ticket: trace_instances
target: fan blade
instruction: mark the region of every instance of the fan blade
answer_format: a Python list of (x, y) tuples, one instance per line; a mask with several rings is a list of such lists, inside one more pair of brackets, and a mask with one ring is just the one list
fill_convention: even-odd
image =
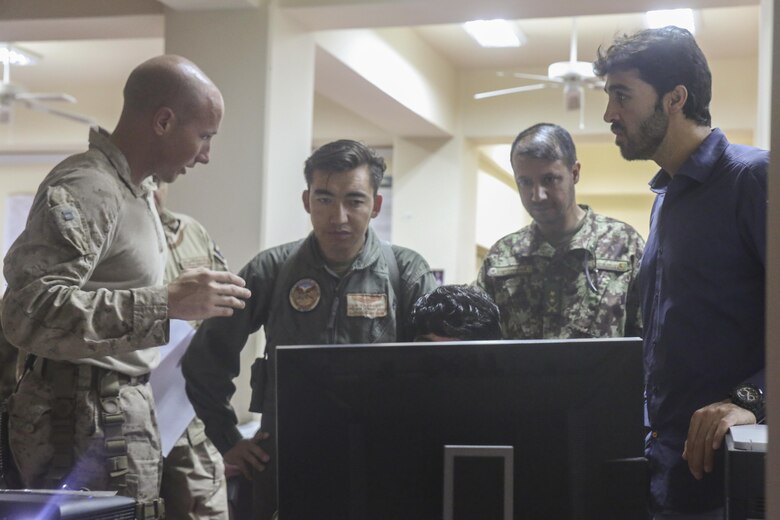
[(49, 113), (89, 125), (97, 124), (95, 120), (86, 116), (84, 116), (61, 110), (50, 107), (32, 100), (21, 100), (27, 107), (33, 110)]
[(560, 80), (553, 79), (547, 76), (533, 74), (521, 73), (510, 73), (513, 77), (521, 79), (527, 79), (552, 83), (560, 83)]
[(73, 104), (77, 102), (76, 98), (68, 94), (62, 93), (36, 93), (27, 92), (23, 93), (16, 94), (17, 99), (24, 101), (61, 101)]
[(474, 95), (474, 99), (482, 99), (509, 94), (545, 89), (552, 85), (544, 84), (532, 84), (534, 85), (529, 85), (510, 88), (498, 90), (479, 93)]

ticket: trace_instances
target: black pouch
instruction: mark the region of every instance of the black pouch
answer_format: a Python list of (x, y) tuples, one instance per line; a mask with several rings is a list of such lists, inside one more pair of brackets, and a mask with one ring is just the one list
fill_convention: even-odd
[(252, 393), (250, 402), (249, 411), (256, 413), (262, 413), (263, 409), (263, 404), (268, 374), (267, 369), (268, 362), (266, 357), (260, 357), (255, 360), (251, 368), (250, 385), (252, 389)]
[(5, 489), (21, 489), (23, 486), (10, 450), (8, 431), (9, 426), (8, 399), (4, 399), (0, 405), (0, 488)]

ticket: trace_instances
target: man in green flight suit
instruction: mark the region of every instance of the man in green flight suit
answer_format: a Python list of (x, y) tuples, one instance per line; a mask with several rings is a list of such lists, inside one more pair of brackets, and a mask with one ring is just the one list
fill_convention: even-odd
[[(188, 394), (211, 439), (229, 463), (237, 466), (254, 484), (253, 517), (265, 520), (276, 510), (276, 441), (275, 350), (278, 345), (394, 342), (406, 339), (406, 318), (414, 302), (435, 287), (435, 280), (426, 261), (414, 251), (381, 242), (369, 226), (370, 220), (379, 214), (383, 202), (378, 190), (385, 168), (384, 161), (363, 144), (347, 139), (320, 146), (306, 161), (304, 171), (307, 187), (302, 196), (304, 209), (310, 214), (313, 231), (307, 238), (261, 252), (240, 271), (253, 295), (245, 308), (227, 319), (208, 320), (200, 327), (182, 362)], [(232, 380), (239, 372), (239, 355), (249, 335), (261, 327), (265, 328), (267, 365), (256, 362), (253, 371), (252, 411), (262, 411), (262, 427), (254, 439), (243, 439), (236, 426), (237, 418), (228, 400), (235, 390)]]
[(490, 250), (480, 270), (477, 284), (492, 297), (500, 309), (503, 335), (508, 339), (580, 338), (594, 337), (641, 336), (642, 330), (635, 280), (644, 245), (642, 237), (629, 225), (594, 212), (590, 207), (576, 204), (575, 185), (579, 180), (581, 166), (570, 134), (560, 126), (543, 123), (532, 126), (519, 134), (511, 147), (511, 162), (522, 203), (533, 219), (531, 224), (499, 240)]

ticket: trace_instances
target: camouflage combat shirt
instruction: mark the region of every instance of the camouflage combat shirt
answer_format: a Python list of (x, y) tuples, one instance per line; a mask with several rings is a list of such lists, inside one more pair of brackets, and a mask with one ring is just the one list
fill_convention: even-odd
[(196, 220), (186, 215), (172, 212), (163, 208), (160, 214), (160, 218), (168, 246), (168, 256), (165, 269), (165, 277), (166, 283), (173, 281), (185, 270), (201, 267), (217, 271), (228, 271), (228, 265), (218, 246), (213, 241), (204, 227)]
[(555, 248), (543, 238), (536, 222), (499, 240), (490, 250), (480, 270), (477, 285), (486, 291), (499, 306), (504, 337), (508, 339), (536, 339), (641, 336), (642, 331), (637, 288), (635, 281), (644, 245), (643, 239), (631, 226), (611, 218), (594, 213), (588, 206), (580, 205), (586, 212), (581, 228), (568, 242)]
[(167, 289), (162, 283), (165, 263), (165, 240), (153, 199), (151, 177), (138, 186), (131, 182), (129, 165), (123, 154), (114, 146), (105, 130), (94, 128), (90, 131), (88, 151), (67, 158), (51, 171), (38, 188), (25, 229), (12, 246), (4, 260), (4, 274), (8, 284), (2, 307), (2, 329), (10, 342), (25, 351), (47, 358), (91, 364), (133, 376), (149, 372), (159, 358), (157, 346), (168, 342)]

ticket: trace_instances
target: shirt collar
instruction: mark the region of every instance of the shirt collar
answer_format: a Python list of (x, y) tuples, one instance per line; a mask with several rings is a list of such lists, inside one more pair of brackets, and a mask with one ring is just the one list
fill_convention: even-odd
[(166, 208), (162, 208), (162, 210), (158, 211), (160, 219), (164, 229), (172, 233), (176, 233), (180, 228), (181, 222), (177, 215)]
[[(715, 164), (723, 154), (729, 143), (726, 137), (720, 129), (714, 128), (711, 132), (688, 159), (684, 162), (676, 175), (687, 177), (699, 183), (704, 183), (713, 173)], [(649, 184), (652, 191), (657, 193), (664, 192), (671, 181), (671, 176), (662, 168), (653, 178)]]
[[(363, 269), (373, 264), (378, 258), (381, 252), (380, 247), (380, 239), (369, 225), (367, 232), (365, 243), (360, 251), (353, 261), (351, 266), (347, 272)], [(326, 262), (321, 252), (314, 232), (312, 231), (307, 238), (308, 246), (310, 249), (312, 260), (315, 265), (326, 266)]]
[[(594, 212), (588, 205), (580, 204), (578, 206), (583, 209), (586, 213), (583, 219), (583, 224), (575, 235), (574, 234), (566, 247), (562, 246), (561, 251), (565, 250), (568, 251), (580, 249), (591, 251), (593, 247), (594, 238), (596, 235), (593, 228), (594, 224)], [(551, 257), (556, 253), (556, 249), (545, 240), (536, 222), (531, 222), (531, 232), (532, 236), (527, 254)], [(524, 248), (521, 243), (514, 249), (515, 254), (522, 254)]]
[(135, 197), (145, 197), (154, 190), (155, 186), (152, 178), (148, 177), (138, 186), (134, 185), (131, 179), (131, 173), (129, 165), (125, 156), (110, 140), (110, 133), (102, 127), (96, 126), (90, 127), (89, 138), (89, 142), (90, 148), (94, 148), (104, 154), (112, 165), (116, 170), (120, 178), (131, 191)]

